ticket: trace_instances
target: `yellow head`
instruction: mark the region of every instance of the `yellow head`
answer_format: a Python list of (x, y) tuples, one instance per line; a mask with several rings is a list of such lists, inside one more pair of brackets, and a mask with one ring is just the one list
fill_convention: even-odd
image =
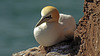
[(49, 23), (52, 22), (58, 22), (59, 18), (59, 13), (57, 9), (55, 7), (51, 6), (47, 6), (43, 8), (41, 12), (41, 16), (42, 16), (40, 20), (37, 24), (36, 27), (45, 22)]

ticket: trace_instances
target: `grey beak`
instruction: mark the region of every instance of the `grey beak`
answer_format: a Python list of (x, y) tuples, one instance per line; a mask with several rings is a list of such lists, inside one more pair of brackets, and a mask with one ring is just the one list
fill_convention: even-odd
[(38, 23), (37, 23), (35, 27), (36, 27), (42, 24), (43, 23), (48, 21), (50, 19), (44, 18), (46, 17), (41, 17), (41, 18)]

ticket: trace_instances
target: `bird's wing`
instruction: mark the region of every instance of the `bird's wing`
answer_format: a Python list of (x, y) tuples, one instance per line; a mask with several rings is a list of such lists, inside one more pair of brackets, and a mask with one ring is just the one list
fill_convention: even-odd
[(59, 22), (61, 26), (64, 31), (65, 35), (71, 33), (69, 32), (73, 32), (74, 31), (76, 27), (76, 23), (74, 18), (70, 15), (62, 14), (60, 14)]

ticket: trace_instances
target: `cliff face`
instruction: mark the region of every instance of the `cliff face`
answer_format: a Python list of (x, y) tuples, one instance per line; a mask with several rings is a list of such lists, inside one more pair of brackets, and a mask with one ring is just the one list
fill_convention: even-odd
[(44, 46), (35, 47), (28, 49), (29, 50), (19, 52), (12, 55), (13, 56), (57, 56), (55, 55), (60, 56), (76, 56), (74, 55), (81, 56), (100, 56), (100, 0), (84, 0), (84, 16), (79, 20), (79, 24), (76, 30), (75, 31), (74, 36), (74, 40), (68, 41), (64, 41), (53, 46), (49, 47), (42, 47)]
[(80, 49), (78, 55), (79, 56), (100, 56), (100, 0), (85, 0), (84, 3), (84, 17), (82, 17), (79, 21), (79, 25), (76, 31), (75, 32), (75, 37), (80, 37), (82, 39), (81, 42)]

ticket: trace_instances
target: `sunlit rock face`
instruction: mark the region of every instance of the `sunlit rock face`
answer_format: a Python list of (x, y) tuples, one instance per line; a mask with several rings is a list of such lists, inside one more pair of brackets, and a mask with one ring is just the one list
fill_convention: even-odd
[(100, 38), (100, 0), (85, 0), (84, 5), (84, 15), (79, 21), (79, 25), (76, 31), (74, 32), (78, 34), (75, 35), (75, 37), (79, 37), (83, 40), (81, 40), (80, 50), (78, 55), (81, 56), (100, 56), (100, 40), (99, 42)]

